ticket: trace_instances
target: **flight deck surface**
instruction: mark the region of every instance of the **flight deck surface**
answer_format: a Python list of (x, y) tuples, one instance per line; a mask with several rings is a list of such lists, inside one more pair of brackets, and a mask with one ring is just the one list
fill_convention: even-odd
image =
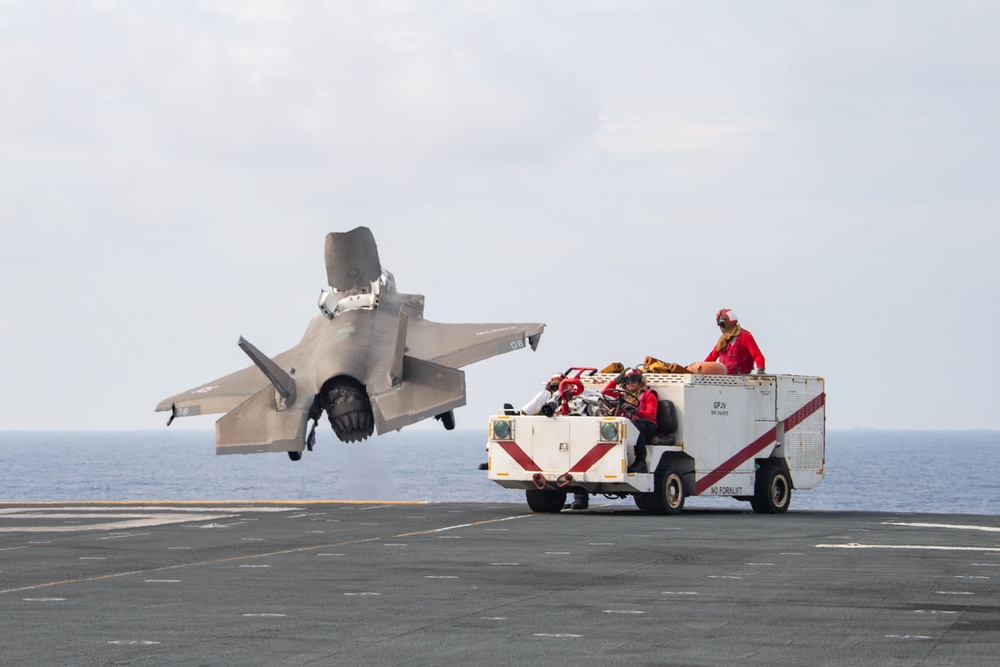
[(478, 665), (995, 665), (1000, 654), (1000, 516), (790, 511), (787, 515), (758, 515), (745, 510), (688, 510), (680, 516), (651, 516), (625, 506), (592, 504), (590, 511), (533, 515), (521, 504), (310, 502), (0, 504), (0, 639), (5, 664)]

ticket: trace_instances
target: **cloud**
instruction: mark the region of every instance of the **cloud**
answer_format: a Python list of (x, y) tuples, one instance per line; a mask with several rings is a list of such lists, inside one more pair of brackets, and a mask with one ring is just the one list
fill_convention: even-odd
[[(0, 297), (8, 312), (0, 326), (0, 345), (15, 352), (0, 389), (4, 427), (60, 423), (70, 427), (161, 423), (149, 408), (165, 395), (246, 363), (232, 342), (241, 333), (270, 353), (296, 343), (323, 285), (322, 238), (328, 231), (370, 225), (402, 290), (427, 294), (427, 317), (443, 321), (536, 320), (549, 324), (540, 349), (469, 369), (471, 422), (536, 386), (538, 378), (570, 365), (637, 361), (647, 354), (684, 363), (703, 356), (715, 333), (710, 317), (723, 304), (739, 310), (763, 346), (773, 370), (823, 374), (831, 385), (830, 425), (994, 425), (996, 420), (968, 408), (990, 390), (981, 376), (966, 373), (935, 411), (904, 409), (920, 403), (924, 379), (911, 359), (953, 359), (979, 349), (969, 331), (995, 329), (997, 317), (981, 305), (995, 301), (1000, 117), (995, 37), (999, 14), (991, 3), (516, 2), (106, 2), (0, 3)], [(880, 368), (886, 358), (898, 359), (892, 410), (879, 410), (880, 383), (856, 381), (856, 369)], [(54, 416), (36, 397), (52, 393), (55, 377), (66, 400)], [(899, 335), (900, 312), (921, 324)], [(105, 396), (101, 410), (75, 397)]]

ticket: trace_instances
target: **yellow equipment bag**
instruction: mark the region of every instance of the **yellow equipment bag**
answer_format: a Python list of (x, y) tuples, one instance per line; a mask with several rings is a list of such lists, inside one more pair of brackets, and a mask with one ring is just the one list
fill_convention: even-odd
[(652, 373), (690, 373), (687, 367), (671, 362), (665, 362), (650, 356), (647, 356), (644, 361), (644, 366), (647, 372)]

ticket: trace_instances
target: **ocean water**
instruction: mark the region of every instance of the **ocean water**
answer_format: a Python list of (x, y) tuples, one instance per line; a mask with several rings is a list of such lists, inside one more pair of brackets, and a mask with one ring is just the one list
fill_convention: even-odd
[[(0, 431), (0, 501), (143, 500), (403, 500), (524, 503), (523, 492), (504, 489), (489, 481), (478, 465), (485, 461), (485, 436), (482, 430), (408, 430), (350, 444), (338, 442), (330, 432), (317, 431), (317, 447), (295, 463), (282, 454), (215, 456), (213, 431), (169, 430), (152, 431), (75, 432), (69, 431)], [(1000, 515), (1000, 431), (905, 431), (853, 430), (827, 432), (826, 477), (815, 489), (793, 492), (791, 510), (881, 511)], [(688, 498), (687, 507), (749, 508), (730, 498)], [(598, 498), (593, 501), (632, 505), (631, 499), (608, 501)]]

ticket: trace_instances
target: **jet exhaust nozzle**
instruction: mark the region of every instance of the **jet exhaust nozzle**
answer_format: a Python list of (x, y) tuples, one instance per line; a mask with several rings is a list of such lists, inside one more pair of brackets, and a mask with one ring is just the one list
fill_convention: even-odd
[(320, 408), (326, 412), (332, 428), (339, 439), (344, 442), (353, 442), (365, 440), (374, 433), (374, 418), (370, 401), (364, 386), (353, 378), (346, 376), (338, 376), (327, 381), (320, 390)]

